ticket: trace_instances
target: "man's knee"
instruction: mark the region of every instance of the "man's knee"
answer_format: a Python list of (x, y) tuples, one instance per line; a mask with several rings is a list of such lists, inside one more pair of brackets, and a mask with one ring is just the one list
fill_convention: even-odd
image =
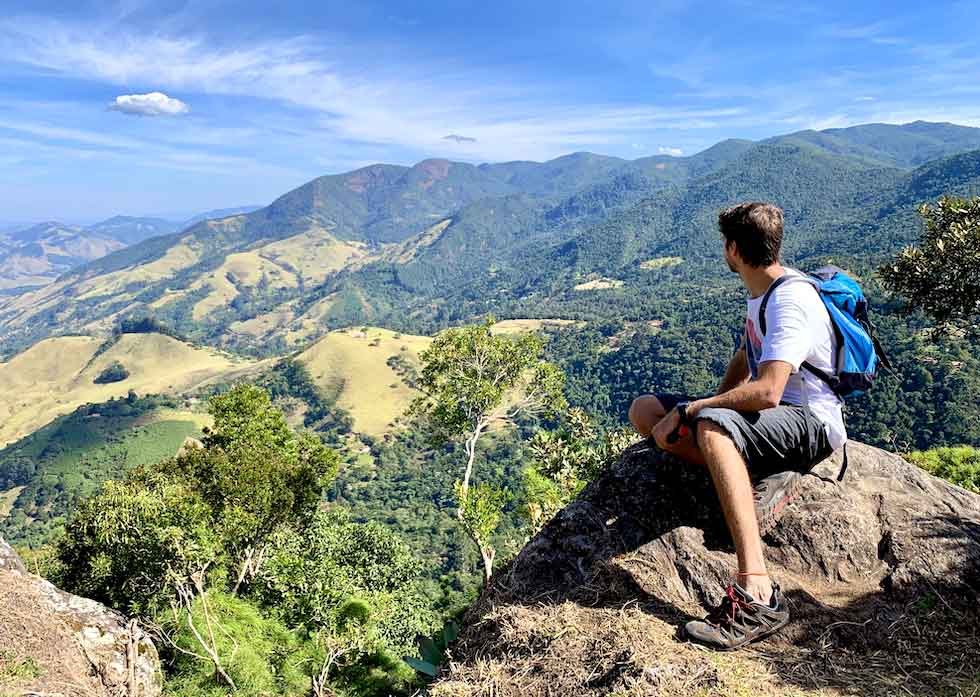
[(723, 428), (715, 422), (707, 419), (698, 419), (695, 428), (697, 436), (699, 442), (716, 438), (724, 438), (732, 441), (731, 435)]
[(629, 408), (628, 417), (633, 426), (641, 435), (649, 436), (653, 428), (665, 414), (663, 406), (659, 400), (653, 395), (641, 395), (633, 400)]

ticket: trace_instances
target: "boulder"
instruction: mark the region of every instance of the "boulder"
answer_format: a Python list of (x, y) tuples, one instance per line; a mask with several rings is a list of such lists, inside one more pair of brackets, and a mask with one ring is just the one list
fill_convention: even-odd
[(157, 697), (161, 692), (162, 679), (159, 659), (152, 641), (137, 623), (97, 602), (61, 591), (49, 582), (28, 572), (14, 550), (0, 537), (0, 695), (25, 695)]
[(720, 654), (685, 641), (678, 628), (718, 602), (737, 565), (713, 488), (705, 472), (668, 456), (646, 441), (632, 446), (536, 535), (497, 577), (465, 617), (463, 633), (433, 690), (434, 695), (601, 695), (968, 694), (980, 689), (980, 497), (932, 476), (895, 455), (854, 442), (848, 444), (849, 466), (844, 482), (834, 481), (840, 464), (839, 453), (807, 475), (802, 493), (785, 508), (777, 526), (764, 539), (771, 572), (790, 600), (794, 621), (778, 635), (734, 653)]

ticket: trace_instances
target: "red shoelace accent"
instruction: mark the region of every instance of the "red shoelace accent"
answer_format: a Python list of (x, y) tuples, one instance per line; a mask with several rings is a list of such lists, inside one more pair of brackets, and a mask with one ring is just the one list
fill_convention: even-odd
[(726, 594), (722, 601), (720, 606), (713, 611), (709, 616), (709, 620), (716, 623), (724, 621), (728, 624), (734, 623), (739, 613), (742, 609), (751, 609), (751, 605), (740, 598), (736, 592), (733, 585), (729, 585), (726, 589)]

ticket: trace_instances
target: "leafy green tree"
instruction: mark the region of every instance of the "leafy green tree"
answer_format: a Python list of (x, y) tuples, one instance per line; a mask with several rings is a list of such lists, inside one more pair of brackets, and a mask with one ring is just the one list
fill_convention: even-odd
[(525, 511), (532, 533), (536, 532), (577, 495), (599, 472), (612, 459), (639, 437), (634, 430), (624, 427), (600, 431), (582, 408), (571, 408), (566, 413), (561, 427), (554, 431), (538, 430), (531, 439), (532, 462), (525, 472)]
[[(166, 606), (175, 617), (183, 612), (185, 626), (223, 681), (234, 690), (235, 682), (222, 663), (219, 639), (208, 611), (208, 591), (212, 588), (234, 594), (259, 571), (273, 534), (280, 528), (305, 525), (315, 513), (324, 487), (336, 476), (338, 457), (313, 436), (293, 433), (264, 390), (244, 383), (210, 401), (214, 425), (205, 435), (203, 448), (192, 448), (158, 464), (135, 469), (119, 482), (108, 481), (100, 494), (83, 503), (69, 525), (59, 550), (66, 588), (145, 615), (157, 614)], [(202, 625), (195, 622), (197, 606), (207, 621)]]
[(319, 511), (304, 529), (283, 528), (275, 536), (269, 553), (255, 584), (255, 594), (267, 605), (273, 607), (291, 626), (304, 625), (313, 628), (335, 628), (340, 621), (338, 613), (348, 600), (355, 597), (370, 606), (376, 635), (375, 650), (383, 645), (398, 655), (411, 651), (416, 634), (430, 632), (436, 620), (427, 607), (421, 586), (423, 568), (404, 542), (379, 523), (356, 523), (338, 511)]
[(954, 197), (941, 197), (936, 205), (923, 204), (918, 210), (927, 228), (918, 246), (907, 246), (890, 262), (881, 267), (880, 272), (886, 285), (892, 293), (904, 296), (909, 303), (922, 309), (943, 327), (968, 323), (980, 313), (980, 196), (969, 201)]
[(408, 412), (420, 419), (437, 442), (463, 440), (466, 460), (461, 477), (456, 486), (457, 517), (466, 533), (478, 548), (483, 564), (484, 582), (490, 581), (496, 551), (489, 538), (496, 526), (506, 495), (485, 487), (470, 491), (478, 443), (491, 427), (512, 424), (518, 417), (551, 414), (563, 409), (566, 403), (562, 392), (564, 377), (560, 368), (540, 360), (543, 349), (542, 340), (530, 332), (513, 336), (493, 333), (494, 318), (489, 315), (483, 324), (448, 329), (440, 333), (420, 356), (422, 367), (417, 380), (421, 395), (413, 401)]
[(96, 376), (92, 381), (96, 384), (108, 384), (122, 381), (128, 378), (130, 374), (123, 364), (118, 361), (113, 361)]
[(910, 461), (937, 476), (941, 477), (970, 491), (980, 493), (980, 449), (966, 446), (944, 447), (909, 453), (907, 457)]
[(228, 685), (215, 681), (209, 658), (201, 654), (201, 645), (191, 628), (198, 628), (212, 640), (215, 653), (236, 694), (253, 696), (280, 695), (287, 697), (306, 697), (310, 691), (311, 681), (310, 666), (322, 660), (318, 648), (304, 633), (290, 630), (279, 620), (247, 600), (221, 591), (213, 590), (174, 613), (163, 613), (160, 617), (160, 635), (167, 638), (173, 656), (171, 670), (173, 676), (167, 679), (166, 694), (171, 697), (225, 697), (229, 694)]

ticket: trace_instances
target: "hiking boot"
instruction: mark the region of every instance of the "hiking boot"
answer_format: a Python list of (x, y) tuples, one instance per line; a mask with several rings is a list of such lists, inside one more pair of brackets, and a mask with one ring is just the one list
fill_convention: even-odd
[(729, 586), (720, 605), (709, 613), (703, 620), (687, 622), (685, 633), (693, 640), (719, 650), (733, 650), (774, 633), (787, 624), (790, 618), (788, 608), (777, 584), (773, 583), (773, 594), (770, 603), (759, 603), (746, 591), (737, 584)]
[(774, 528), (786, 504), (798, 495), (804, 482), (803, 475), (793, 471), (786, 471), (772, 475), (761, 480), (754, 488), (754, 501), (760, 536), (764, 536)]

